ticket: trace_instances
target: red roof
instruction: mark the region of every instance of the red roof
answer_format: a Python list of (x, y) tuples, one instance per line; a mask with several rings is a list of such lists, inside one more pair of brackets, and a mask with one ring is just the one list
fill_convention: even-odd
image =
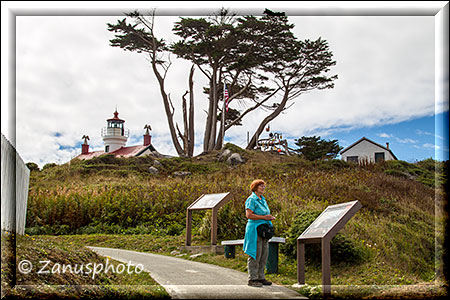
[(148, 146), (139, 145), (137, 146), (123, 147), (115, 151), (111, 152), (113, 154), (117, 156), (124, 157), (128, 157), (135, 156), (137, 155), (148, 147)]
[(125, 122), (125, 121), (119, 118), (118, 117), (119, 113), (117, 111), (117, 110), (113, 113), (114, 115), (114, 117), (106, 120), (109, 121), (107, 122), (115, 120), (119, 122)]
[[(137, 156), (143, 152), (149, 147), (151, 151), (155, 151), (152, 145), (142, 146), (144, 145), (139, 145), (137, 146), (121, 147), (121, 148), (109, 153), (109, 154), (113, 154), (117, 157), (128, 157)], [(89, 152), (85, 154), (81, 154), (76, 157), (76, 158), (84, 160), (87, 159), (91, 159), (107, 153), (103, 151), (95, 151), (93, 152)]]
[(91, 159), (104, 154), (106, 153), (103, 151), (95, 151), (93, 152), (89, 152), (85, 154), (81, 154), (77, 156), (76, 157), (76, 158), (84, 160), (89, 159)]

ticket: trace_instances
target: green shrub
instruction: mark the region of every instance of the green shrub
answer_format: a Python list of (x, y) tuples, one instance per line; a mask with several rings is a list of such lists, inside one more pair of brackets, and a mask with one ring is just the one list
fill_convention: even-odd
[(317, 160), (313, 162), (314, 165), (323, 170), (337, 170), (350, 167), (350, 164), (340, 159), (330, 159), (328, 160)]
[(414, 164), (403, 161), (386, 161), (383, 165), (384, 170), (385, 174), (415, 180), (424, 184), (431, 187), (435, 187), (436, 184), (441, 184), (443, 180), (442, 171), (442, 163), (436, 161), (430, 158), (425, 160), (414, 163)]
[(429, 158), (424, 160), (423, 160), (416, 163), (416, 165), (423, 169), (433, 172), (438, 168), (438, 170), (441, 166), (441, 163), (431, 158)]
[(171, 223), (167, 228), (167, 234), (171, 236), (181, 235), (184, 229), (184, 226), (178, 223)]
[(48, 163), (44, 165), (42, 169), (43, 170), (45, 170), (53, 168), (57, 166), (57, 164), (55, 163)]
[(29, 169), (31, 171), (40, 171), (40, 170), (37, 164), (32, 162), (28, 162), (27, 164), (26, 162), (26, 165)]
[(350, 166), (351, 165), (347, 162), (341, 159), (333, 159), (329, 161), (332, 166), (336, 169), (349, 168)]
[(390, 160), (384, 162), (384, 165), (386, 169), (395, 170), (404, 172), (408, 172), (408, 169), (412, 167), (413, 165), (405, 161), (397, 160)]
[(84, 161), (85, 164), (87, 165), (106, 164), (119, 164), (121, 160), (122, 159), (118, 158), (113, 154), (109, 154), (111, 153), (107, 154), (101, 155), (100, 156), (93, 158), (89, 160)]
[(227, 149), (234, 153), (238, 153), (242, 155), (242, 154), (246, 154), (246, 150), (241, 148), (238, 146), (234, 144), (230, 143), (226, 143), (224, 146), (224, 150)]
[(34, 226), (32, 227), (25, 227), (25, 234), (32, 235), (36, 235), (45, 234), (43, 233), (42, 232), (42, 226)]
[(409, 178), (410, 177), (408, 173), (405, 171), (401, 171), (393, 169), (389, 169), (384, 171), (385, 174), (397, 177), (405, 178)]
[(297, 239), (300, 234), (305, 231), (310, 224), (320, 215), (320, 211), (300, 211), (295, 217), (293, 222), (286, 235), (286, 244), (281, 244), (280, 251), (288, 257), (293, 258), (291, 259), (296, 259), (297, 247)]
[(72, 233), (72, 231), (68, 225), (62, 224), (64, 225), (46, 225), (42, 226), (26, 227), (25, 229), (25, 233), (31, 235), (67, 235)]
[[(223, 240), (232, 239), (241, 239), (244, 237), (247, 220), (244, 216), (244, 213), (240, 213), (234, 210), (231, 205), (226, 205), (220, 209), (219, 208), (217, 224), (218, 222), (217, 234), (218, 238)], [(211, 225), (211, 212), (209, 209), (205, 214), (200, 223), (199, 229), (199, 233), (202, 238), (206, 239), (210, 239)]]
[(196, 164), (191, 162), (185, 161), (186, 162), (182, 162), (179, 166), (179, 171), (188, 171), (194, 173), (207, 173), (212, 171), (216, 171), (219, 169), (215, 168), (212, 168), (208, 165)]
[[(157, 168), (164, 174), (170, 175), (174, 172), (179, 171), (187, 171), (193, 173), (199, 173), (203, 174), (208, 173), (219, 171), (221, 169), (217, 165), (213, 163), (205, 164), (201, 164), (192, 162), (190, 158), (172, 157), (174, 158), (169, 158), (161, 159), (160, 162), (162, 164), (162, 168)], [(145, 172), (150, 166), (152, 165), (147, 165)], [(137, 169), (141, 168), (140, 166), (136, 166)]]

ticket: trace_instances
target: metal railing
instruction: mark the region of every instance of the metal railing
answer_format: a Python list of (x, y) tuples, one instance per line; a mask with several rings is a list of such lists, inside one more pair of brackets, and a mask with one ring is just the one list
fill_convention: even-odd
[(102, 137), (109, 136), (123, 136), (128, 138), (129, 136), (129, 129), (125, 128), (106, 127), (105, 127), (101, 129), (101, 135)]

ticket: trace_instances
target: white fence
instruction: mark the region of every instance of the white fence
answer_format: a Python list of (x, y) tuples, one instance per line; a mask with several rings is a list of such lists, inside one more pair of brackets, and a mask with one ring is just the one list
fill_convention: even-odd
[(24, 234), (26, 218), (30, 171), (9, 141), (1, 133), (1, 229), (7, 231), (14, 232), (18, 234)]

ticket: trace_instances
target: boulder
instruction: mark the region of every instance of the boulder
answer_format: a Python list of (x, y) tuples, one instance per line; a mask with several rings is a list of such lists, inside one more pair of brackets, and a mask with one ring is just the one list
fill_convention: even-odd
[(152, 174), (158, 174), (159, 172), (160, 171), (156, 168), (152, 166), (148, 168), (148, 172)]
[(175, 171), (177, 172), (173, 172), (173, 174), (174, 176), (183, 177), (191, 175), (191, 172), (185, 171)]
[(244, 159), (242, 158), (240, 154), (236, 153), (234, 153), (229, 156), (226, 162), (232, 165), (237, 165), (243, 163), (244, 163)]
[(195, 258), (203, 255), (203, 253), (200, 253), (196, 254), (190, 255), (190, 258)]
[(229, 149), (225, 149), (224, 151), (219, 154), (218, 159), (220, 161), (224, 161), (222, 160), (228, 159), (226, 158), (232, 154), (232, 153)]

